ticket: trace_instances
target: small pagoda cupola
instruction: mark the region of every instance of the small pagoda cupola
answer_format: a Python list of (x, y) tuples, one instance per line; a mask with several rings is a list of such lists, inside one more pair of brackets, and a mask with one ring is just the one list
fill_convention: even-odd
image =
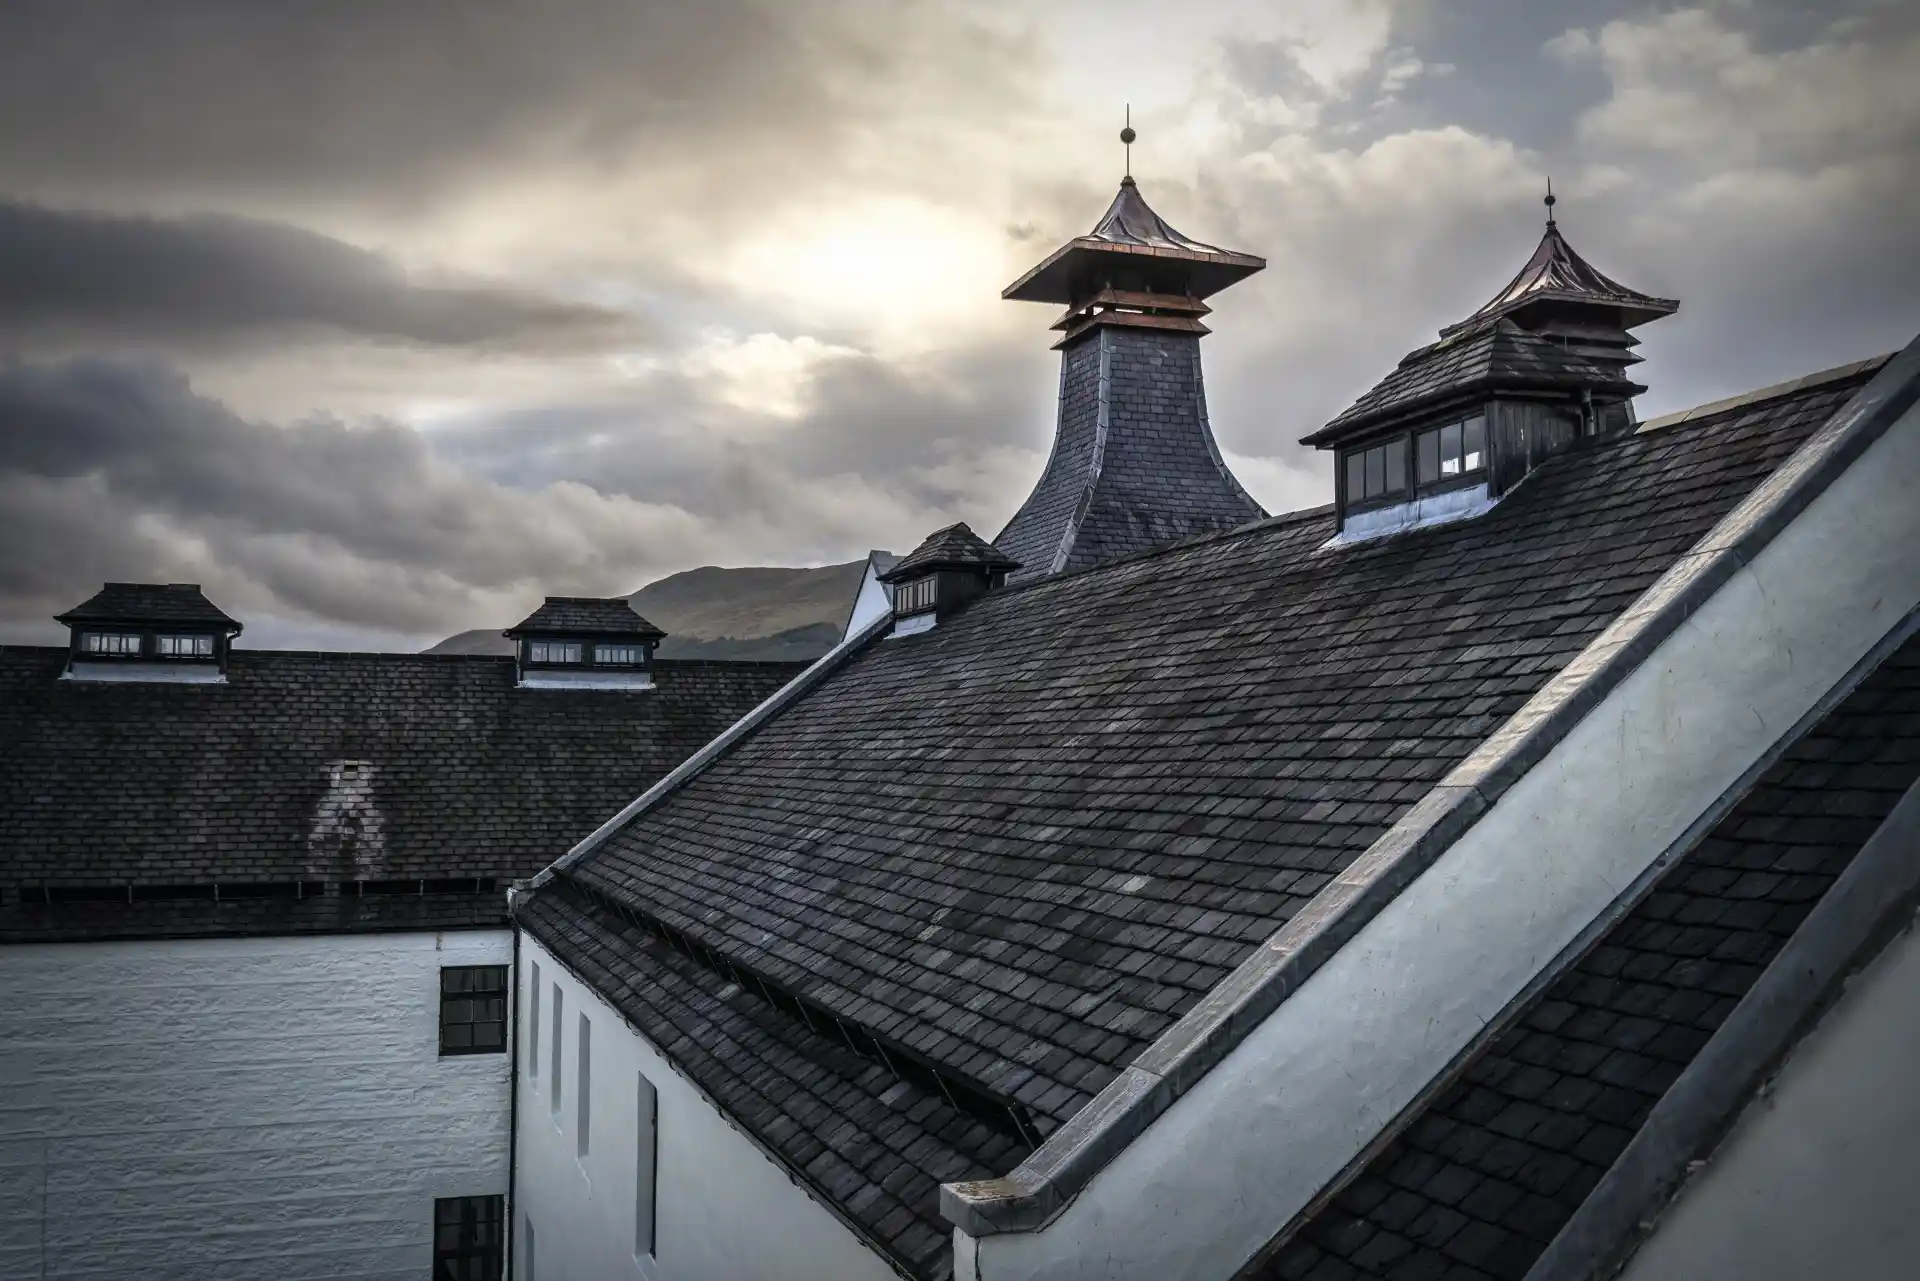
[(1336, 453), (1336, 491), (1343, 537), (1366, 536), (1474, 514), (1490, 506), (1544, 460), (1588, 440), (1630, 432), (1637, 422), (1631, 398), (1647, 390), (1628, 376), (1628, 367), (1639, 362), (1633, 328), (1677, 311), (1678, 301), (1642, 294), (1604, 276), (1576, 253), (1559, 230), (1549, 188), (1545, 232), (1525, 267), (1487, 303), (1463, 320), (1441, 329), (1439, 341), (1410, 353), (1388, 375), (1328, 425), (1301, 441)]
[(895, 623), (892, 636), (906, 636), (929, 630), (971, 600), (1005, 583), (1008, 574), (1021, 568), (1018, 562), (973, 532), (966, 523), (958, 523), (935, 531), (917, 548), (878, 576), (891, 590)]
[(666, 634), (637, 613), (626, 598), (548, 597), (536, 611), (503, 634), (514, 640), (519, 686), (526, 688), (575, 689), (651, 689), (655, 648)]
[(55, 618), (70, 629), (69, 659), (62, 678), (77, 680), (218, 683), (225, 680), (231, 642), (244, 628), (207, 599), (198, 584), (108, 583), (89, 600)]
[[(1002, 292), (1005, 299), (1063, 306), (1052, 327), (1060, 333), (1061, 373), (1056, 432), (1046, 467), (1029, 497), (993, 542), (1022, 565), (1014, 580), (1068, 572), (1160, 545), (1231, 528), (1265, 515), (1227, 466), (1210, 432), (1198, 342), (1208, 332), (1206, 299), (1265, 268), (1264, 259), (1193, 240), (1172, 227), (1149, 206), (1129, 171), (1107, 211), (1089, 233), (1069, 240)], [(1130, 126), (1120, 136), (1130, 146), (1134, 136)]]

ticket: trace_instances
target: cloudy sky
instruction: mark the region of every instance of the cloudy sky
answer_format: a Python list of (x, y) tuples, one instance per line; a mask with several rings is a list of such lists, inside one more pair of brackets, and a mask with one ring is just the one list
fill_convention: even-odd
[(882, 2), (382, 0), (9, 0), (0, 69), (0, 640), (57, 639), (48, 617), (110, 579), (199, 581), (264, 644), (413, 648), (459, 628), (512, 622), (544, 593), (614, 594), (696, 564), (816, 564), (911, 544), (953, 518), (994, 533), (1036, 478), (1050, 434), (1055, 374), (1047, 308), (1000, 302), (999, 288), (1102, 212), (1119, 177), (1121, 105), (1133, 104), (1135, 172), (1154, 207), (1188, 235), (1267, 256), (1270, 269), (1219, 298), (1206, 348), (1212, 421), (1242, 480), (1273, 511), (1326, 501), (1331, 467), (1295, 444), (1439, 327), (1483, 302), (1532, 250), (1549, 173), (1568, 238), (1605, 272), (1684, 307), (1644, 333), (1649, 415), (1903, 346), (1920, 325), (1920, 6), (1872, 1), (1555, 5), (1522, 0)]

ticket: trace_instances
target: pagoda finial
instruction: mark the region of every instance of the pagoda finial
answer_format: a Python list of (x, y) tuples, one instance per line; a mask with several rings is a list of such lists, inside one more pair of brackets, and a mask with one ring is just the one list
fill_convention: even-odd
[(1125, 106), (1125, 121), (1119, 136), (1125, 149), (1125, 171), (1123, 177), (1123, 182), (1132, 184), (1130, 158), (1131, 145), (1137, 136), (1130, 123), (1130, 102)]
[(1552, 190), (1550, 175), (1546, 181), (1547, 188), (1543, 203), (1547, 210), (1546, 228), (1550, 230), (1555, 230), (1557, 225), (1553, 213), (1554, 207), (1557, 202)]

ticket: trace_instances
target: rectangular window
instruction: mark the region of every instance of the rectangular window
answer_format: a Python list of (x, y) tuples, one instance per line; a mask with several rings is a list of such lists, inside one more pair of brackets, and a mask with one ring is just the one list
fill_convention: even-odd
[(1485, 465), (1485, 448), (1486, 420), (1482, 415), (1466, 420), (1463, 426), (1462, 463), (1463, 473), (1481, 470)]
[(562, 1047), (563, 1009), (563, 994), (556, 982), (552, 988), (552, 1012), (550, 1058), (551, 1085), (550, 1090), (550, 1110), (557, 1123), (562, 1103), (563, 1060)]
[(657, 1090), (642, 1073), (638, 1078), (636, 1189), (635, 1254), (652, 1258), (656, 1253), (656, 1225), (658, 1154), (658, 1115)]
[(1461, 425), (1456, 423), (1448, 425), (1440, 429), (1440, 443), (1441, 471), (1443, 476), (1454, 476), (1461, 473)]
[(142, 637), (137, 634), (105, 633), (84, 633), (82, 644), (83, 652), (93, 656), (120, 657), (138, 657), (142, 650)]
[(541, 977), (540, 967), (537, 961), (531, 964), (531, 978), (529, 986), (529, 1002), (530, 1006), (527, 1038), (528, 1074), (531, 1079), (537, 1079), (539, 1072)]
[(1356, 450), (1346, 456), (1346, 499), (1349, 504), (1363, 503), (1405, 493), (1407, 480), (1407, 438), (1402, 436), (1362, 450)]
[(577, 1075), (577, 1156), (583, 1159), (588, 1155), (590, 1147), (591, 1107), (591, 1023), (584, 1012), (578, 1016), (578, 1041), (576, 1049)]
[(1429, 431), (1417, 436), (1417, 483), (1424, 486), (1438, 481), (1440, 477), (1439, 432)]
[(442, 1056), (504, 1052), (506, 1045), (506, 1002), (507, 970), (505, 966), (442, 967), (440, 1009), (440, 1052)]
[(642, 664), (645, 658), (644, 647), (637, 645), (618, 645), (596, 644), (593, 651), (593, 661), (600, 665), (621, 665), (630, 666)]
[(499, 1281), (503, 1271), (503, 1239), (504, 1197), (494, 1196), (439, 1198), (434, 1201), (434, 1247), (432, 1276), (437, 1281)]
[(582, 660), (582, 644), (578, 642), (535, 641), (529, 643), (529, 662), (544, 664), (579, 664)]
[(211, 635), (163, 635), (156, 638), (156, 652), (159, 656), (180, 658), (211, 657), (213, 648)]
[(1486, 447), (1486, 421), (1483, 415), (1423, 432), (1416, 439), (1417, 480), (1422, 486), (1482, 471), (1487, 466)]
[(895, 586), (895, 613), (902, 614), (921, 612), (932, 608), (935, 604), (937, 581), (933, 574)]

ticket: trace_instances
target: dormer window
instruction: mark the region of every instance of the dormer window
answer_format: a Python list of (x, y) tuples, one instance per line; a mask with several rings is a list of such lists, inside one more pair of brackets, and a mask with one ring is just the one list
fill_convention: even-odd
[(89, 657), (118, 658), (136, 658), (141, 655), (143, 647), (143, 637), (137, 634), (127, 633), (86, 632), (81, 635), (81, 651)]
[(1346, 455), (1346, 490), (1349, 504), (1368, 503), (1402, 495), (1406, 488), (1407, 460), (1407, 437), (1401, 436), (1365, 449), (1355, 450)]
[(1417, 436), (1418, 484), (1425, 486), (1480, 472), (1485, 469), (1486, 441), (1486, 420), (1484, 416), (1476, 416), (1422, 432)]
[(205, 683), (225, 680), (230, 640), (242, 631), (241, 625), (208, 601), (197, 584), (107, 584), (91, 599), (57, 618), (71, 629), (70, 655), (65, 679)]
[(528, 644), (527, 662), (545, 665), (556, 664), (579, 665), (582, 661), (583, 646), (580, 642), (532, 641)]
[(878, 576), (891, 589), (895, 620), (892, 636), (903, 637), (927, 630), (974, 598), (1003, 585), (1007, 575), (1021, 565), (978, 536), (964, 522), (938, 530), (911, 553)]
[(652, 686), (653, 650), (665, 633), (637, 614), (626, 599), (550, 597), (530, 616), (504, 634), (515, 640), (520, 686), (528, 688), (569, 689), (646, 689)]
[(916, 579), (898, 584), (894, 591), (894, 603), (895, 613), (902, 616), (924, 612), (935, 608), (938, 582), (933, 574)]

